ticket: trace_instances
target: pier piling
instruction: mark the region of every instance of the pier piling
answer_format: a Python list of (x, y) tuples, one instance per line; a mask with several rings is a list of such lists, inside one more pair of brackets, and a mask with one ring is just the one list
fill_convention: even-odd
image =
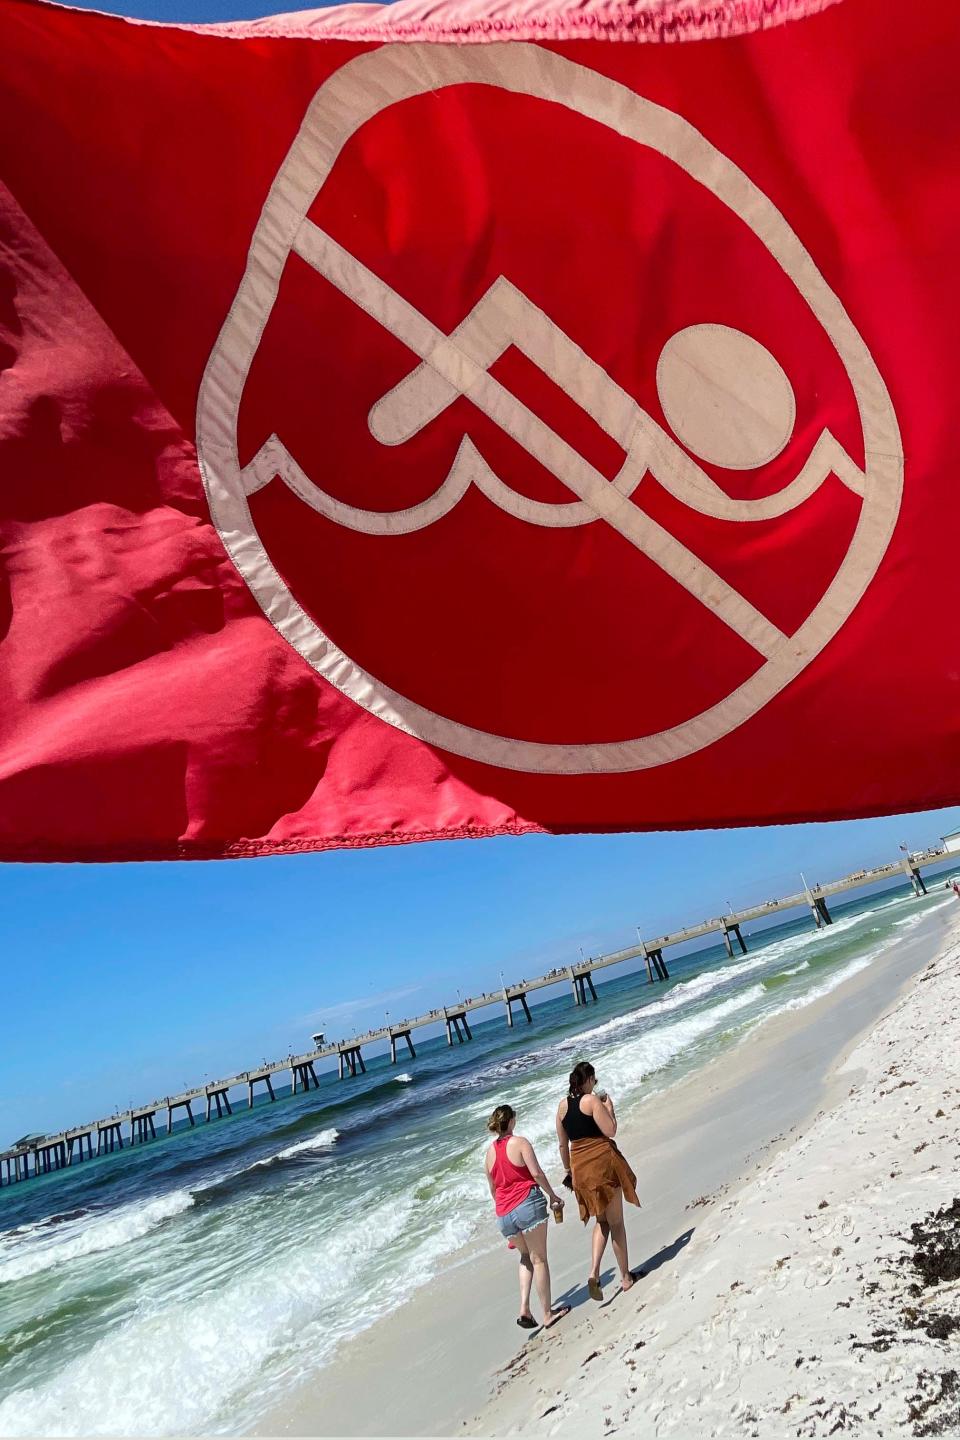
[(813, 909), (814, 917), (818, 929), (833, 924), (832, 918), (825, 899), (821, 895), (814, 900)]
[(270, 1102), (274, 1102), (276, 1098), (272, 1083), (271, 1074), (267, 1071), (255, 1073), (251, 1072), (247, 1073), (248, 1108), (252, 1108), (254, 1101), (254, 1085), (262, 1081), (266, 1086)]
[(232, 1108), (227, 1089), (222, 1083), (218, 1083), (205, 1089), (206, 1105), (206, 1121), (210, 1123), (212, 1112), (212, 1104), (216, 1104), (217, 1118), (222, 1118), (223, 1114), (232, 1115)]
[(48, 1144), (39, 1144), (34, 1149), (34, 1165), (35, 1173), (48, 1173), (66, 1167), (66, 1146), (64, 1141), (59, 1140)]
[(567, 971), (572, 984), (575, 1006), (589, 1004), (588, 992), (594, 1003), (599, 999), (590, 971), (575, 972), (571, 966)]
[(819, 930), (833, 923), (825, 898), (821, 892), (815, 895), (801, 872), (801, 879), (804, 885), (804, 891), (806, 902), (810, 909), (816, 928)]
[(339, 1078), (343, 1079), (348, 1072), (353, 1078), (359, 1073), (366, 1074), (366, 1068), (359, 1045), (349, 1045), (340, 1049), (338, 1053), (339, 1065)]
[(912, 855), (904, 858), (901, 862), (902, 867), (911, 884), (915, 896), (920, 897), (928, 893), (925, 883)]
[(117, 1148), (123, 1150), (123, 1140), (121, 1130), (121, 1124), (119, 1120), (113, 1118), (99, 1124), (97, 1128), (97, 1155), (104, 1153), (112, 1153)]
[(156, 1133), (154, 1121), (155, 1111), (145, 1111), (130, 1114), (130, 1142), (132, 1146), (135, 1142), (141, 1144), (156, 1138)]
[(465, 1009), (454, 1011), (445, 1009), (444, 1014), (448, 1047), (453, 1045), (453, 1035), (456, 1034), (457, 1041), (462, 1044), (473, 1039)]
[(734, 956), (733, 937), (738, 943), (741, 954), (747, 954), (748, 950), (741, 931), (739, 923), (723, 921), (723, 941), (729, 958)]
[(306, 1092), (311, 1088), (311, 1081), (314, 1088), (319, 1088), (319, 1081), (312, 1061), (299, 1061), (291, 1064), (291, 1094), (296, 1094), (299, 1088)]
[(399, 1029), (390, 1032), (391, 1063), (395, 1065), (397, 1062), (397, 1041), (401, 1039), (405, 1041), (409, 1054), (411, 1058), (416, 1058), (416, 1052), (412, 1041), (411, 1034), (409, 1029)]
[(532, 1017), (526, 996), (526, 992), (522, 991), (511, 994), (504, 988), (503, 993), (508, 1027), (513, 1028), (514, 1023), (513, 1008), (514, 1003), (520, 1003), (528, 1025), (532, 1023)]
[(167, 1134), (171, 1134), (173, 1122), (173, 1111), (178, 1108), (185, 1108), (191, 1128), (195, 1125), (195, 1118), (193, 1114), (191, 1098), (183, 1097), (185, 1098), (168, 1098), (167, 1103)]
[(88, 1129), (79, 1132), (69, 1137), (68, 1144), (68, 1165), (73, 1164), (73, 1147), (75, 1142), (77, 1146), (77, 1164), (84, 1160), (84, 1145), (86, 1141), (86, 1159), (93, 1159), (92, 1131)]
[(649, 984), (669, 980), (669, 973), (663, 958), (662, 947), (655, 945), (650, 945), (641, 938), (640, 943), (640, 952), (645, 962)]
[[(19, 1149), (9, 1152), (3, 1156), (0, 1168), (0, 1183), (3, 1183), (2, 1169), (6, 1168), (6, 1185), (16, 1184), (31, 1178), (29, 1162), (30, 1151), (26, 1149)], [(40, 1173), (37, 1167), (37, 1154), (33, 1151), (35, 1164), (34, 1174)]]

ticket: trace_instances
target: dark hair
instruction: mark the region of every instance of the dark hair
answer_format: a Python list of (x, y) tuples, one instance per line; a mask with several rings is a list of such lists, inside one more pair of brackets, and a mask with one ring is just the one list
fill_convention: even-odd
[(590, 1080), (595, 1079), (595, 1069), (589, 1062), (581, 1061), (574, 1067), (569, 1076), (569, 1093), (571, 1097), (578, 1098), (584, 1093), (585, 1086)]
[(509, 1126), (516, 1116), (515, 1110), (509, 1105), (504, 1104), (496, 1107), (489, 1118), (487, 1125), (487, 1129), (496, 1136), (501, 1137), (507, 1133)]

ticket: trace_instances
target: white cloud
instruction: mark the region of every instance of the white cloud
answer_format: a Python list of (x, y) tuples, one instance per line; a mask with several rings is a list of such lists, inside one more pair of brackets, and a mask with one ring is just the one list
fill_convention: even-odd
[(420, 993), (423, 988), (422, 984), (388, 990), (335, 1003), (300, 1017), (294, 1023), (309, 1027), (322, 1024), (329, 1030), (333, 1023), (348, 1020), (369, 1010), (376, 1010), (386, 1008), (398, 1000)]

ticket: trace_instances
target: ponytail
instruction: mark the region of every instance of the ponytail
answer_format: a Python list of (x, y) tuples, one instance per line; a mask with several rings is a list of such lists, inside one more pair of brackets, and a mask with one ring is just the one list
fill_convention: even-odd
[(515, 1117), (516, 1113), (510, 1105), (504, 1104), (496, 1107), (489, 1118), (487, 1125), (487, 1129), (498, 1138), (504, 1136)]
[(583, 1061), (577, 1064), (569, 1074), (569, 1093), (571, 1098), (578, 1098), (583, 1095), (586, 1086), (590, 1080), (595, 1079), (595, 1069), (589, 1062)]

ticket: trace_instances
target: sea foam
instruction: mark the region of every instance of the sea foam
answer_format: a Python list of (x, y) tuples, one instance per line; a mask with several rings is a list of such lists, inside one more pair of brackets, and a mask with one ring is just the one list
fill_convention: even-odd
[(339, 1138), (340, 1132), (333, 1127), (321, 1131), (315, 1135), (304, 1139), (256, 1161), (248, 1168), (253, 1169), (265, 1167), (297, 1156), (330, 1150)]
[(126, 1245), (143, 1237), (157, 1226), (189, 1209), (194, 1203), (193, 1193), (181, 1188), (142, 1203), (130, 1203), (105, 1212), (89, 1211), (80, 1219), (66, 1222), (53, 1231), (36, 1228), (19, 1241), (4, 1240), (0, 1248), (0, 1284), (23, 1279), (60, 1265)]

